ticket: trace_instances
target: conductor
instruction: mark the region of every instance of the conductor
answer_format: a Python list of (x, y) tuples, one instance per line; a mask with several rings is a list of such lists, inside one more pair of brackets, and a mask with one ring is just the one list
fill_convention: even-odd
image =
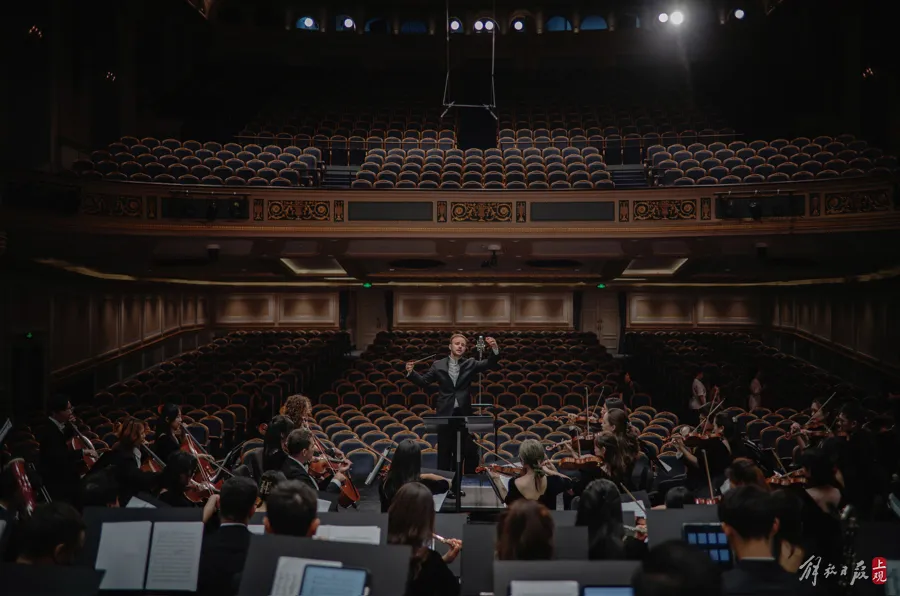
[[(448, 357), (435, 361), (427, 372), (421, 375), (414, 371), (414, 362), (406, 363), (407, 376), (413, 383), (424, 388), (435, 381), (438, 385), (438, 394), (435, 405), (436, 415), (441, 416), (468, 416), (473, 414), (471, 405), (469, 388), (476, 375), (495, 366), (499, 360), (499, 346), (494, 338), (488, 336), (484, 341), (490, 349), (487, 359), (481, 360), (463, 357), (467, 349), (468, 341), (464, 335), (455, 334), (451, 337), (449, 347), (450, 353)], [(438, 432), (438, 468), (445, 470), (452, 470), (455, 453), (455, 437), (453, 431), (445, 428)], [(477, 456), (471, 439), (468, 435), (463, 445), (464, 468), (467, 473), (473, 473), (477, 462)]]

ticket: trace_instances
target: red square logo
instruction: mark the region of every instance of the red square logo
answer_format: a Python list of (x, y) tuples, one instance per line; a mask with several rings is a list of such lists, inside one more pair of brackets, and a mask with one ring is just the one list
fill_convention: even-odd
[(887, 562), (885, 558), (877, 557), (872, 560), (872, 578), (873, 584), (882, 585), (887, 583)]

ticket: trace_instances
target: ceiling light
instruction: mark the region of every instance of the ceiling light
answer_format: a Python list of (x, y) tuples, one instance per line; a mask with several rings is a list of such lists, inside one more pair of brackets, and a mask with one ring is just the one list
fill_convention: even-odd
[(474, 25), (475, 30), (478, 31), (482, 31), (484, 28), (484, 22), (479, 20)]
[(745, 17), (746, 12), (742, 9), (739, 8), (734, 11), (734, 15), (736, 19), (741, 20)]
[(352, 18), (348, 17), (344, 20), (344, 27), (347, 29), (352, 29), (356, 26)]
[(461, 29), (462, 25), (460, 20), (456, 18), (454, 18), (450, 20), (449, 27), (451, 31), (458, 31)]
[(303, 22), (304, 26), (308, 28), (309, 28), (313, 27), (314, 23), (313, 19), (309, 17), (306, 17)]
[(683, 13), (679, 11), (676, 11), (671, 14), (671, 23), (676, 26), (683, 23), (685, 18)]
[(488, 31), (492, 31), (494, 28), (494, 22), (489, 20), (485, 22), (485, 29)]
[(520, 32), (524, 30), (524, 23), (525, 22), (520, 19), (518, 19), (513, 22), (513, 27), (515, 31), (520, 31)]
[(669, 19), (669, 15), (666, 13), (660, 13), (659, 17), (658, 18), (661, 23), (667, 23)]

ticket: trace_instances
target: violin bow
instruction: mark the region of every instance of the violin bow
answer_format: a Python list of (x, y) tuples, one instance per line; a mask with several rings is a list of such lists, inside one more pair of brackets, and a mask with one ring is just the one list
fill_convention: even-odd
[(635, 498), (635, 497), (624, 484), (625, 483), (620, 483), (619, 485), (638, 507), (644, 515), (646, 520), (646, 514), (647, 516), (646, 510), (642, 502)]
[(716, 410), (724, 404), (724, 400), (720, 400), (716, 406), (712, 408), (706, 418), (702, 421), (693, 429), (692, 433), (698, 432), (699, 428), (707, 424), (710, 418), (714, 414)]
[(707, 477), (710, 494), (710, 499), (714, 499), (713, 486), (712, 487), (711, 476), (708, 461), (707, 453), (705, 449), (701, 450), (704, 460), (704, 465)]
[[(492, 452), (492, 450), (488, 448), (481, 444), (481, 440), (474, 437), (472, 437), (473, 442), (479, 447), (485, 451)], [(497, 452), (496, 457), (509, 466), (516, 467), (516, 464), (512, 463), (501, 456)]]

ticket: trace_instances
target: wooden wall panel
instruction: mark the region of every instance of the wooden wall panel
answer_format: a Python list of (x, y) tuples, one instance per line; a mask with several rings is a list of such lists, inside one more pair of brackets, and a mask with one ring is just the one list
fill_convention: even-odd
[(687, 327), (694, 326), (694, 301), (690, 296), (673, 294), (635, 293), (629, 295), (628, 304), (628, 325), (633, 326), (645, 326), (668, 327), (682, 326)]
[(635, 292), (629, 294), (627, 303), (628, 327), (661, 328), (717, 328), (733, 326), (752, 327), (760, 325), (760, 306), (758, 297), (752, 294), (742, 293), (714, 293), (698, 294), (694, 292)]
[(394, 297), (394, 325), (403, 328), (421, 328), (445, 327), (464, 328), (479, 327), (500, 328), (536, 328), (573, 329), (573, 302), (571, 293), (491, 293), (483, 292), (441, 293), (412, 293), (396, 293)]
[(91, 349), (91, 324), (92, 310), (89, 296), (76, 294), (55, 295), (53, 302), (52, 324), (53, 328), (51, 348), (51, 370), (75, 364), (89, 357)]
[(784, 327), (792, 328), (796, 326), (794, 303), (792, 298), (785, 296), (780, 300), (780, 325)]
[(181, 325), (186, 326), (191, 326), (196, 324), (197, 320), (196, 306), (197, 300), (196, 296), (182, 296)]
[(207, 324), (209, 315), (208, 310), (208, 303), (206, 297), (200, 296), (197, 301), (197, 322), (199, 325), (203, 325)]
[(93, 299), (93, 314), (92, 318), (93, 332), (92, 352), (96, 355), (101, 356), (116, 350), (119, 345), (119, 332), (121, 309), (121, 298), (117, 296), (98, 296)]
[(337, 293), (324, 293), (320, 294), (280, 294), (279, 323), (287, 325), (337, 327), (339, 323), (339, 299)]
[(162, 333), (162, 300), (160, 296), (156, 295), (144, 295), (143, 312), (143, 332), (145, 340), (154, 338)]
[(165, 333), (179, 329), (180, 323), (181, 301), (179, 296), (175, 295), (166, 295), (163, 300), (163, 326)]
[(215, 301), (215, 326), (254, 327), (336, 328), (340, 325), (340, 315), (339, 296), (338, 292), (323, 292), (319, 293), (247, 293), (219, 295)]
[(454, 321), (453, 296), (449, 294), (416, 294), (394, 293), (394, 324), (403, 327), (411, 327), (426, 328), (430, 326), (446, 326), (453, 325)]
[(467, 327), (491, 325), (510, 325), (512, 321), (512, 294), (461, 294), (456, 297), (456, 314), (455, 323)]
[(143, 338), (142, 324), (143, 308), (141, 297), (137, 295), (127, 295), (122, 297), (121, 339), (118, 346), (127, 346), (141, 342)]

